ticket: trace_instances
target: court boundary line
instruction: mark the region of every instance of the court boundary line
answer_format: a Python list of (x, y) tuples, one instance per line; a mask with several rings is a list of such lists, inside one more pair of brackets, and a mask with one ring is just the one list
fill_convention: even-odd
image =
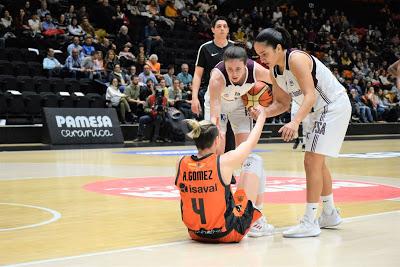
[[(160, 244), (144, 246), (134, 247), (104, 251), (91, 253), (81, 254), (79, 255), (62, 257), (50, 259), (40, 260), (20, 263), (9, 265), (0, 265), (2, 266), (15, 267), (36, 265), (41, 264), (61, 261), (66, 260), (73, 260), (75, 259), (89, 257), (102, 255), (113, 254), (122, 252), (126, 252), (138, 250), (147, 251), (151, 250), (153, 248), (158, 248), (162, 247), (178, 245), (188, 243), (195, 243), (195, 241), (189, 240), (182, 240), (180, 241), (172, 242)], [(345, 218), (344, 217), (343, 222), (352, 222), (362, 220), (373, 217), (381, 216), (391, 214), (400, 214), (400, 210), (396, 210), (394, 211), (390, 211), (372, 214), (363, 215)], [(277, 230), (275, 234), (279, 234), (286, 229), (290, 227), (282, 227), (275, 230)]]

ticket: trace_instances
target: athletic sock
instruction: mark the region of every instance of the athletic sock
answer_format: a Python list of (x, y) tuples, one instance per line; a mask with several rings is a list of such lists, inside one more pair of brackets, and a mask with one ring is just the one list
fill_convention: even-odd
[(327, 214), (331, 214), (335, 207), (334, 205), (333, 194), (332, 192), (330, 195), (325, 196), (321, 196), (323, 207), (323, 212)]
[(304, 217), (310, 221), (313, 222), (316, 218), (317, 213), (318, 209), (319, 203), (307, 203)]

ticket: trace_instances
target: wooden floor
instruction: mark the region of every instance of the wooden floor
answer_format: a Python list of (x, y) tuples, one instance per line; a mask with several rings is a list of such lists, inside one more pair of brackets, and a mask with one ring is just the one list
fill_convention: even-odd
[(179, 147), (15, 152), (0, 152), (0, 265), (23, 266), (268, 266), (355, 266), (399, 266), (400, 258), (400, 140), (381, 140), (377, 141), (345, 141), (342, 151), (343, 157), (336, 159), (329, 159), (328, 163), (336, 181), (335, 197), (345, 221), (338, 230), (323, 230), (319, 237), (304, 239), (283, 239), (280, 233), (284, 228), (297, 222), (303, 212), (304, 189), (303, 152), (291, 150), (291, 144), (267, 144), (258, 146), (259, 153), (263, 158), (268, 177), (265, 198), (264, 212), (278, 230), (275, 236), (256, 239), (246, 238), (240, 244), (214, 245), (199, 244), (189, 240), (180, 218), (179, 202), (175, 198), (177, 194), (172, 185), (177, 150), (187, 151), (194, 147)]

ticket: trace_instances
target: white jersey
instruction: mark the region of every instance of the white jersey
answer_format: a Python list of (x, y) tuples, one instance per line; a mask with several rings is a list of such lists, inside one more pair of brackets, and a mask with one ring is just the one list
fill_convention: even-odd
[[(237, 85), (230, 81), (229, 77), (226, 70), (224, 62), (219, 62), (214, 68), (211, 72), (217, 71), (223, 76), (225, 83), (224, 89), (221, 93), (221, 104), (224, 105), (239, 99), (249, 91), (254, 85), (256, 80), (255, 69), (255, 61), (248, 59), (246, 66), (246, 77), (242, 85)], [(209, 104), (210, 98), (209, 91), (208, 87), (205, 97), (205, 102)]]
[(293, 73), (290, 71), (288, 62), (290, 57), (293, 53), (299, 52), (307, 54), (312, 60), (313, 64), (312, 71), (312, 75), (317, 93), (317, 100), (313, 107), (313, 110), (318, 110), (329, 104), (334, 102), (339, 96), (346, 93), (345, 89), (326, 66), (316, 58), (300, 50), (296, 50), (288, 49), (285, 56), (285, 67), (283, 73), (279, 73), (278, 65), (274, 67), (274, 76), (280, 88), (281, 88), (291, 96), (293, 101), (300, 105), (303, 103), (304, 96), (301, 90), (297, 80)]
[[(248, 59), (246, 65), (246, 77), (242, 85), (236, 85), (230, 80), (226, 70), (224, 62), (219, 62), (212, 71), (218, 72), (223, 76), (225, 83), (223, 91), (221, 93), (221, 114), (220, 123), (221, 131), (225, 133), (228, 119), (231, 125), (234, 134), (249, 133), (252, 127), (252, 120), (248, 115), (241, 97), (247, 93), (254, 85), (256, 80), (255, 69), (255, 61)], [(205, 120), (210, 120), (210, 112), (211, 114), (210, 102), (209, 87), (205, 95), (204, 112), (204, 116)]]

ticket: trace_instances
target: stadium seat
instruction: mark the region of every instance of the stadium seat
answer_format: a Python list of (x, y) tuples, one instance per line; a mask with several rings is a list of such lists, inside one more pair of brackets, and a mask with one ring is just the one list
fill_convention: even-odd
[(15, 116), (20, 116), (24, 115), (25, 111), (24, 100), (22, 96), (23, 95), (15, 95), (8, 92), (6, 93), (7, 99), (7, 111), (8, 115)]
[(89, 98), (90, 108), (102, 108), (106, 107), (106, 104), (105, 97), (101, 95), (94, 93), (88, 93), (86, 96)]
[(34, 76), (33, 79), (35, 84), (36, 90), (38, 93), (45, 92), (52, 92), (50, 83), (46, 77), (38, 76)]
[(25, 107), (25, 111), (27, 115), (31, 117), (32, 121), (35, 116), (40, 116), (41, 114), (42, 109), (41, 104), (41, 96), (35, 92), (31, 91), (24, 91), (26, 92), (22, 92), (23, 100), (24, 98)]
[(52, 90), (54, 93), (61, 92), (65, 92), (67, 90), (63, 79), (59, 78), (52, 77), (48, 79), (49, 82)]
[(11, 63), (13, 70), (13, 72), (15, 76), (26, 75), (30, 75), (30, 71), (28, 66), (27, 66), (26, 62), (20, 61), (12, 61)]
[(40, 94), (42, 101), (42, 107), (57, 107), (59, 106), (58, 101), (58, 96), (51, 92), (40, 92)]
[(0, 87), (3, 88), (3, 91), (11, 90), (15, 90), (17, 91), (19, 90), (16, 77), (15, 77), (11, 75), (0, 75), (0, 82), (1, 86)]
[(29, 71), (31, 76), (44, 76), (43, 71), (42, 64), (38, 62), (34, 62), (30, 61), (28, 63), (27, 61)]
[(26, 91), (35, 91), (35, 84), (33, 78), (29, 76), (17, 76), (18, 87), (21, 92)]
[(7, 60), (0, 60), (0, 74), (5, 75), (13, 75), (13, 68), (11, 62)]

